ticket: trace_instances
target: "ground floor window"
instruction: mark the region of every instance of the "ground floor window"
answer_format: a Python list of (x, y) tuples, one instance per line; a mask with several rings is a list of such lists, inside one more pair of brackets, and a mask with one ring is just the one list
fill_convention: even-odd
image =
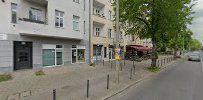
[(85, 62), (85, 50), (83, 49), (78, 49), (77, 52), (77, 57), (79, 62)]
[(85, 46), (73, 45), (72, 48), (72, 63), (81, 63), (85, 62)]
[(94, 45), (93, 48), (93, 52), (94, 60), (99, 61), (97, 60), (102, 60), (102, 45)]
[(43, 61), (43, 66), (52, 66), (63, 65), (63, 45), (43, 45), (42, 55)]

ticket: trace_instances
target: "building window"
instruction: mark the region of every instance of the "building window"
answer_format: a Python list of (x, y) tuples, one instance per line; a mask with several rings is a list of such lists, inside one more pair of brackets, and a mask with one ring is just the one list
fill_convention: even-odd
[(108, 38), (112, 38), (112, 29), (108, 29)]
[(108, 14), (108, 20), (112, 20), (112, 11), (109, 11)]
[(13, 23), (17, 23), (17, 4), (11, 3), (11, 22)]
[(73, 0), (73, 2), (78, 3), (79, 3), (79, 0)]
[(29, 12), (29, 19), (38, 21), (42, 21), (42, 11), (40, 9), (32, 8), (31, 9)]
[(95, 34), (96, 36), (100, 36), (100, 28), (96, 28)]
[(78, 31), (79, 31), (79, 18), (81, 17), (73, 15), (73, 30)]
[(55, 13), (55, 26), (58, 27), (62, 27), (63, 29), (64, 25), (64, 12), (63, 12), (56, 10)]

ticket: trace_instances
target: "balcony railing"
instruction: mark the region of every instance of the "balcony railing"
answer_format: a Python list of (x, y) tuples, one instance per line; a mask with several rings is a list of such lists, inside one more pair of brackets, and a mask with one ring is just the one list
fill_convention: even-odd
[(45, 22), (43, 21), (35, 20), (27, 18), (19, 18), (19, 20), (23, 21), (36, 23), (41, 24), (45, 24)]

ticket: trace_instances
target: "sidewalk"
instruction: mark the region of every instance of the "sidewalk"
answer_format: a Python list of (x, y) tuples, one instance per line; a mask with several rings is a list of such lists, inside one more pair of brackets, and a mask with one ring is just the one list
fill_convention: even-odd
[[(77, 64), (70, 66), (43, 69), (47, 75), (43, 76), (38, 76), (38, 77), (34, 75), (35, 70), (20, 71), (14, 72), (13, 75), (15, 76), (13, 80), (6, 82), (0, 83), (0, 100), (7, 100), (8, 96), (10, 98), (15, 98), (9, 100), (53, 100), (53, 89), (56, 89), (56, 100), (92, 100), (98, 100), (121, 89), (121, 87), (125, 87), (143, 78), (143, 77), (151, 75), (152, 73), (146, 71), (144, 68), (149, 66), (151, 61), (150, 60), (146, 60), (146, 61), (139, 62), (135, 62), (136, 72), (131, 81), (130, 78), (130, 69), (131, 69), (133, 65), (132, 61), (126, 61), (126, 66), (123, 66), (123, 70), (121, 71), (120, 72), (120, 82), (118, 85), (115, 80), (116, 74), (115, 62), (113, 62), (113, 66), (111, 69), (111, 63), (107, 62), (104, 63), (104, 67), (102, 63), (95, 67), (91, 67), (85, 64)], [(89, 98), (87, 99), (86, 96), (86, 92), (87, 80), (91, 81), (90, 82), (90, 91)], [(108, 73), (110, 76), (110, 89), (108, 90), (106, 89), (107, 85), (107, 77)], [(159, 58), (161, 59), (168, 56), (163, 56)]]

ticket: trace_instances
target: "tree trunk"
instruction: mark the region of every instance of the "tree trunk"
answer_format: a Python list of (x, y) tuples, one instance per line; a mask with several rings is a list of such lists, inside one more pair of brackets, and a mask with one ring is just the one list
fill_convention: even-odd
[(156, 40), (152, 38), (152, 42), (153, 46), (152, 51), (152, 56), (151, 61), (152, 59), (151, 66), (152, 67), (156, 67), (156, 62), (158, 58), (157, 50), (155, 49), (157, 49), (157, 45)]

